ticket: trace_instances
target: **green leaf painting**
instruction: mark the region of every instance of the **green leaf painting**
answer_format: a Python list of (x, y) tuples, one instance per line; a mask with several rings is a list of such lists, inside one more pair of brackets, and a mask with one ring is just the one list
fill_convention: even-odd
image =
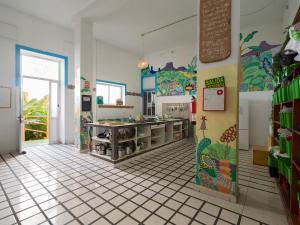
[(243, 92), (262, 91), (266, 91), (273, 90), (273, 78), (274, 76), (272, 68), (273, 58), (273, 51), (276, 52), (275, 48), (277, 48), (281, 45), (271, 45), (265, 41), (261, 41), (259, 45), (252, 45), (248, 46), (245, 44), (249, 44), (251, 40), (253, 40), (258, 31), (253, 31), (245, 36), (242, 34), (240, 34), (240, 38), (241, 44), (240, 43), (241, 54), (242, 60), (241, 60), (243, 68), (242, 80), (240, 84), (240, 91)]
[(152, 67), (141, 70), (141, 76), (143, 77), (156, 76), (156, 96), (167, 96), (190, 95), (196, 95), (197, 91), (197, 58), (193, 57), (190, 64), (186, 67), (182, 67), (174, 68), (173, 63), (171, 62), (166, 64), (164, 68), (157, 70), (159, 71), (154, 71)]
[(231, 147), (229, 148), (229, 152), (230, 153), (226, 154), (227, 149), (226, 145), (220, 143), (216, 143), (209, 146), (203, 151), (203, 154), (207, 154), (210, 158), (217, 160), (227, 160), (232, 164), (236, 164), (236, 149)]
[[(225, 194), (236, 194), (236, 179), (237, 151), (235, 147), (237, 135), (237, 126), (235, 125), (231, 126), (223, 132), (220, 138), (220, 142), (212, 143), (212, 139), (205, 137), (204, 133), (206, 129), (206, 125), (202, 125), (203, 134), (201, 135), (204, 137), (198, 144), (196, 150), (196, 161), (195, 176), (196, 184), (207, 188), (221, 192)], [(205, 116), (202, 116), (202, 121), (204, 122), (207, 120)]]
[(261, 48), (258, 46), (251, 46), (247, 48), (251, 49), (249, 50), (256, 51), (261, 51)]
[(243, 41), (245, 43), (246, 43), (253, 39), (256, 33), (257, 35), (258, 31), (254, 31), (250, 33), (249, 33)]

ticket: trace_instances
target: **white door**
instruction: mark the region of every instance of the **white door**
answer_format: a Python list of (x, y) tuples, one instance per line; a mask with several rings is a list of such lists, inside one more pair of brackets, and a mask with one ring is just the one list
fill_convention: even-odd
[(54, 144), (59, 142), (59, 117), (60, 113), (59, 109), (60, 97), (60, 62), (52, 59), (48, 59), (36, 53), (32, 54), (26, 50), (25, 52), (20, 54), (20, 75), (19, 96), (19, 100), (20, 142), (21, 149), (24, 147), (46, 144)]
[(49, 144), (55, 144), (59, 142), (59, 124), (60, 106), (59, 101), (60, 97), (59, 93), (60, 87), (59, 89), (59, 84), (60, 83), (51, 81), (49, 84), (50, 85), (49, 90), (50, 88), (49, 115)]

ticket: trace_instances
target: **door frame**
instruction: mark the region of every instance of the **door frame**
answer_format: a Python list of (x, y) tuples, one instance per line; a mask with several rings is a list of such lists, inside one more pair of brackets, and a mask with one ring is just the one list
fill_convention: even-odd
[(16, 97), (17, 115), (16, 115), (20, 122), (18, 123), (19, 137), (19, 152), (21, 153), (23, 152), (22, 141), (21, 128), (22, 130), (22, 122), (21, 124), (23, 109), (22, 110), (22, 105), (21, 82), (22, 82), (21, 77), (21, 53), (22, 51), (26, 51), (43, 55), (60, 59), (63, 61), (64, 67), (64, 91), (60, 91), (60, 95), (62, 96), (62, 95), (66, 96), (66, 91), (68, 84), (68, 58), (69, 57), (58, 54), (45, 51), (29, 47), (22, 45), (16, 44), (15, 60), (16, 60), (15, 68), (16, 76)]

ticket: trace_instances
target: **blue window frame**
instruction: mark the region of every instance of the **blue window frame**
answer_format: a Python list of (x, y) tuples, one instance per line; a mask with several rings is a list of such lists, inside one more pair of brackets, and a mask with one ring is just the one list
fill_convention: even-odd
[(124, 106), (125, 104), (125, 96), (127, 92), (127, 85), (123, 83), (113, 82), (114, 81), (101, 80), (97, 80), (96, 83), (96, 95), (98, 96), (102, 96), (103, 98), (103, 104), (108, 105), (116, 105), (117, 100), (121, 99), (123, 103)]
[(58, 58), (63, 60), (64, 62), (64, 70), (65, 75), (64, 79), (65, 87), (69, 86), (68, 85), (68, 57), (61, 55), (40, 50), (25, 46), (17, 44), (16, 47), (16, 86), (19, 86), (20, 82), (21, 72), (20, 68), (21, 58), (21, 52), (22, 50), (40, 54), (47, 56)]

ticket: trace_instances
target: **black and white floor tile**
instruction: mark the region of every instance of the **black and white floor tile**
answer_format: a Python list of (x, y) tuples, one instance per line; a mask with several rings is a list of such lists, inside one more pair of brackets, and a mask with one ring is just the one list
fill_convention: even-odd
[(183, 142), (175, 145), (163, 148), (115, 168), (92, 156), (74, 151), (73, 147), (65, 145), (40, 146), (28, 148), (26, 155), (3, 154), (0, 159), (0, 225), (19, 224), (56, 224), (95, 224), (104, 225), (108, 224), (133, 225), (137, 224), (154, 225), (166, 224), (191, 225), (203, 224), (208, 225), (266, 225), (283, 225), (287, 224), (275, 181), (269, 177), (266, 167), (253, 166), (251, 162), (251, 152), (240, 152), (240, 187), (241, 193), (240, 202), (236, 204), (225, 201), (194, 191), (194, 152), (195, 146), (190, 142)]

